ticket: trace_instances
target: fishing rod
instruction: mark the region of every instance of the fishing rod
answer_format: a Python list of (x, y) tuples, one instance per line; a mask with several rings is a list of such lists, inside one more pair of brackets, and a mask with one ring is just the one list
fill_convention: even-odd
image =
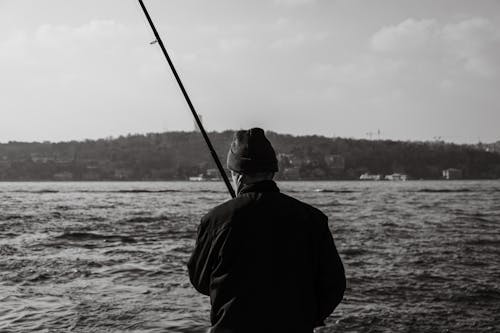
[(154, 24), (142, 0), (138, 0), (141, 7), (144, 13), (155, 36), (156, 40), (160, 47), (170, 67), (186, 101), (198, 127), (209, 149), (213, 159), (230, 194), (233, 199), (236, 196), (233, 188), (226, 174), (218, 156), (204, 128), (200, 119), (178, 74), (170, 57), (167, 52), (162, 40), (156, 29)]

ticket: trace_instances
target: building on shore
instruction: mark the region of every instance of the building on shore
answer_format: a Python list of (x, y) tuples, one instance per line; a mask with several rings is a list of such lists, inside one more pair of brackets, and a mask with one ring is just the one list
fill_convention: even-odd
[(358, 178), (361, 180), (365, 180), (378, 181), (382, 179), (382, 175), (378, 174), (374, 174), (364, 173)]
[(191, 176), (187, 179), (190, 181), (205, 181), (207, 180), (204, 176), (203, 174), (199, 174), (198, 176)]
[(37, 153), (31, 153), (30, 156), (32, 162), (37, 163), (44, 163), (53, 162), (54, 160), (55, 159), (51, 156), (47, 156), (43, 154)]
[(385, 176), (385, 180), (396, 181), (404, 181), (408, 180), (408, 176), (405, 174), (393, 173), (393, 174)]
[(219, 171), (220, 170), (212, 168), (214, 169), (207, 169), (206, 172), (197, 176), (191, 176), (187, 179), (190, 181), (221, 181), (222, 179), (220, 175)]
[(450, 168), (442, 171), (442, 175), (444, 179), (449, 180), (462, 179), (463, 177), (463, 173), (461, 169), (451, 168)]

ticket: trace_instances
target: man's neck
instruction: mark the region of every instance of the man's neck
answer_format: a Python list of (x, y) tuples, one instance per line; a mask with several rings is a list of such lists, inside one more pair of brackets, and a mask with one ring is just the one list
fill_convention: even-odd
[(261, 179), (261, 180), (249, 183), (242, 183), (238, 186), (237, 191), (238, 195), (243, 193), (252, 192), (279, 192), (279, 190), (275, 182), (271, 179)]

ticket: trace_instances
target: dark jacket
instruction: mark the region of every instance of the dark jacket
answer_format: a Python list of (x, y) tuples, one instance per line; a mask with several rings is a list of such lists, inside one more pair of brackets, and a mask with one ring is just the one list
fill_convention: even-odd
[(323, 325), (324, 319), (330, 315), (342, 299), (345, 288), (345, 277), (343, 265), (336, 249), (325, 215), (313, 207), (281, 193), (273, 181), (265, 181), (244, 186), (236, 198), (214, 208), (201, 219), (196, 246), (188, 264), (191, 283), (200, 293), (210, 296), (212, 332), (304, 332), (311, 333), (314, 327)]

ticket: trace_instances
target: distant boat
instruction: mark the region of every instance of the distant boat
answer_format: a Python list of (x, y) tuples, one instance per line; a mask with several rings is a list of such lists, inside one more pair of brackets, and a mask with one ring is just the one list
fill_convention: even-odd
[(206, 180), (204, 176), (201, 174), (197, 176), (193, 176), (189, 177), (189, 181), (204, 181)]
[(208, 181), (219, 181), (223, 180), (219, 177), (208, 177), (203, 174), (201, 174), (197, 176), (192, 176), (188, 178), (190, 182), (191, 181), (195, 182)]
[(372, 174), (364, 173), (358, 178), (361, 180), (371, 180), (376, 181), (381, 180), (381, 175), (377, 174)]
[(404, 174), (394, 173), (393, 174), (385, 176), (385, 180), (396, 181), (406, 181), (408, 178), (408, 176)]

